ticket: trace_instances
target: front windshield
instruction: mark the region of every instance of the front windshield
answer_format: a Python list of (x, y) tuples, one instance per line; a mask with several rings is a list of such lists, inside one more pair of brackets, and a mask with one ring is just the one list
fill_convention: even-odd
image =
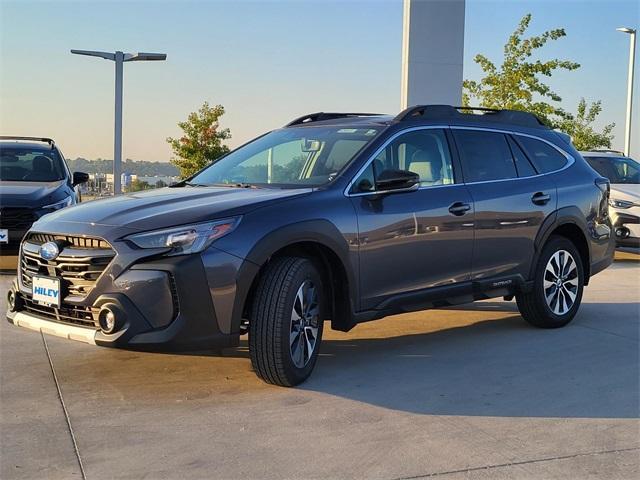
[(355, 156), (364, 147), (379, 133), (380, 128), (306, 127), (298, 127), (277, 130), (265, 135), (225, 156), (189, 180), (188, 184), (207, 185), (249, 185), (281, 187), (318, 186), (331, 181)]
[(640, 164), (630, 158), (618, 157), (593, 157), (589, 156), (585, 158), (590, 165), (595, 170), (601, 175), (609, 179), (611, 184), (640, 184)]
[(51, 182), (61, 180), (65, 178), (62, 161), (55, 149), (41, 149), (18, 145), (0, 145), (0, 180), (7, 181), (42, 182)]

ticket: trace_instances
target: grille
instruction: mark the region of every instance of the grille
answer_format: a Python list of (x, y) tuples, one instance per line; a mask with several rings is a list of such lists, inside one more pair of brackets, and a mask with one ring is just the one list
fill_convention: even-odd
[(34, 315), (38, 316), (61, 323), (93, 328), (98, 329), (94, 316), (94, 312), (88, 307), (64, 305), (60, 308), (51, 307), (40, 305), (27, 298), (24, 298), (24, 309)]
[(37, 245), (41, 245), (47, 242), (52, 242), (57, 241), (63, 244), (80, 248), (101, 249), (111, 249), (109, 243), (102, 239), (96, 238), (49, 234), (45, 233), (31, 233), (28, 237), (29, 242)]
[(19, 230), (28, 230), (36, 219), (36, 218), (32, 209), (26, 208), (5, 207), (0, 209), (0, 228)]
[[(61, 279), (62, 298), (69, 296), (75, 297), (74, 300), (81, 300), (93, 289), (97, 280), (115, 256), (115, 252), (106, 241), (99, 239), (79, 237), (71, 237), (46, 234), (32, 234), (23, 242), (20, 258), (20, 275), (23, 287), (30, 288), (32, 284), (32, 276), (37, 275), (56, 277)], [(39, 249), (42, 240), (52, 241), (48, 238), (53, 238), (61, 247), (61, 254), (54, 260), (48, 261), (40, 258)], [(94, 246), (77, 248), (78, 244)]]

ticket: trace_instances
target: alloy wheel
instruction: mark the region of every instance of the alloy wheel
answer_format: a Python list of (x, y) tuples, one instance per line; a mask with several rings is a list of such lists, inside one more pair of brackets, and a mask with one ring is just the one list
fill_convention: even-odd
[(546, 266), (544, 274), (543, 285), (545, 299), (548, 306), (555, 315), (561, 316), (570, 311), (574, 304), (578, 293), (579, 285), (579, 277), (577, 265), (572, 255), (565, 250), (559, 250), (551, 256)]

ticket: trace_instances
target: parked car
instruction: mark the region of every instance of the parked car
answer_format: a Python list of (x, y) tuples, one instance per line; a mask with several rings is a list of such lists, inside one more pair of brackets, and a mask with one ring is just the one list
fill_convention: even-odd
[(604, 151), (596, 151), (580, 152), (594, 170), (604, 177), (608, 178), (611, 184), (610, 212), (618, 246), (623, 247), (640, 248), (640, 164), (633, 159), (625, 156), (620, 152), (608, 150)]
[(563, 327), (575, 316), (590, 278), (611, 264), (615, 245), (608, 213), (609, 181), (594, 172), (569, 142), (529, 113), (503, 110), (471, 114), (449, 106), (417, 106), (394, 116), (348, 113), (317, 113), (303, 116), (236, 149), (187, 180), (172, 187), (81, 204), (44, 217), (34, 224), (22, 244), (20, 272), (9, 294), (8, 320), (16, 325), (98, 345), (142, 349), (213, 349), (238, 345), (240, 335), (248, 332), (250, 356), (256, 374), (267, 382), (288, 387), (306, 380), (316, 363), (326, 319), (333, 329), (348, 331), (357, 324), (399, 313), (440, 307), (495, 297), (515, 298), (524, 319), (539, 328)]
[(76, 186), (88, 180), (88, 175), (80, 172), (71, 175), (62, 154), (52, 139), (45, 138), (0, 136), (0, 255), (17, 255), (20, 242), (33, 223), (44, 215), (79, 202), (79, 192)]

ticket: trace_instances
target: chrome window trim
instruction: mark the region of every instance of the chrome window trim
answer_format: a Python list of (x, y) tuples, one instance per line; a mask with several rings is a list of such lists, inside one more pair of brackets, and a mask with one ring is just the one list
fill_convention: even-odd
[[(451, 129), (466, 130), (479, 130), (518, 136), (528, 137), (542, 142), (547, 144), (563, 155), (568, 160), (562, 168), (548, 172), (522, 177), (518, 177), (502, 179), (490, 180), (471, 182), (464, 182), (465, 185), (470, 185), (491, 183), (498, 182), (522, 180), (540, 177), (560, 172), (567, 169), (575, 163), (575, 158), (559, 147), (546, 139), (533, 135), (520, 132), (484, 127), (449, 126)], [(522, 151), (527, 155), (527, 152)]]
[(486, 131), (504, 134), (527, 137), (540, 141), (549, 145), (559, 152), (567, 159), (567, 163), (560, 169), (552, 171), (524, 177), (519, 177), (471, 182), (465, 182), (441, 185), (425, 186), (420, 186), (417, 190), (451, 187), (463, 185), (470, 185), (522, 180), (540, 177), (560, 172), (567, 169), (575, 163), (575, 158), (571, 155), (556, 145), (545, 139), (535, 135), (509, 130), (486, 127), (460, 126), (453, 125), (427, 125), (408, 128), (397, 132), (389, 138), (378, 148), (358, 171), (347, 185), (343, 192), (346, 197), (353, 197), (385, 194), (393, 191), (379, 191), (356, 193), (349, 193), (354, 183), (380, 153), (392, 142), (398, 137), (406, 133), (421, 130), (437, 129)]

